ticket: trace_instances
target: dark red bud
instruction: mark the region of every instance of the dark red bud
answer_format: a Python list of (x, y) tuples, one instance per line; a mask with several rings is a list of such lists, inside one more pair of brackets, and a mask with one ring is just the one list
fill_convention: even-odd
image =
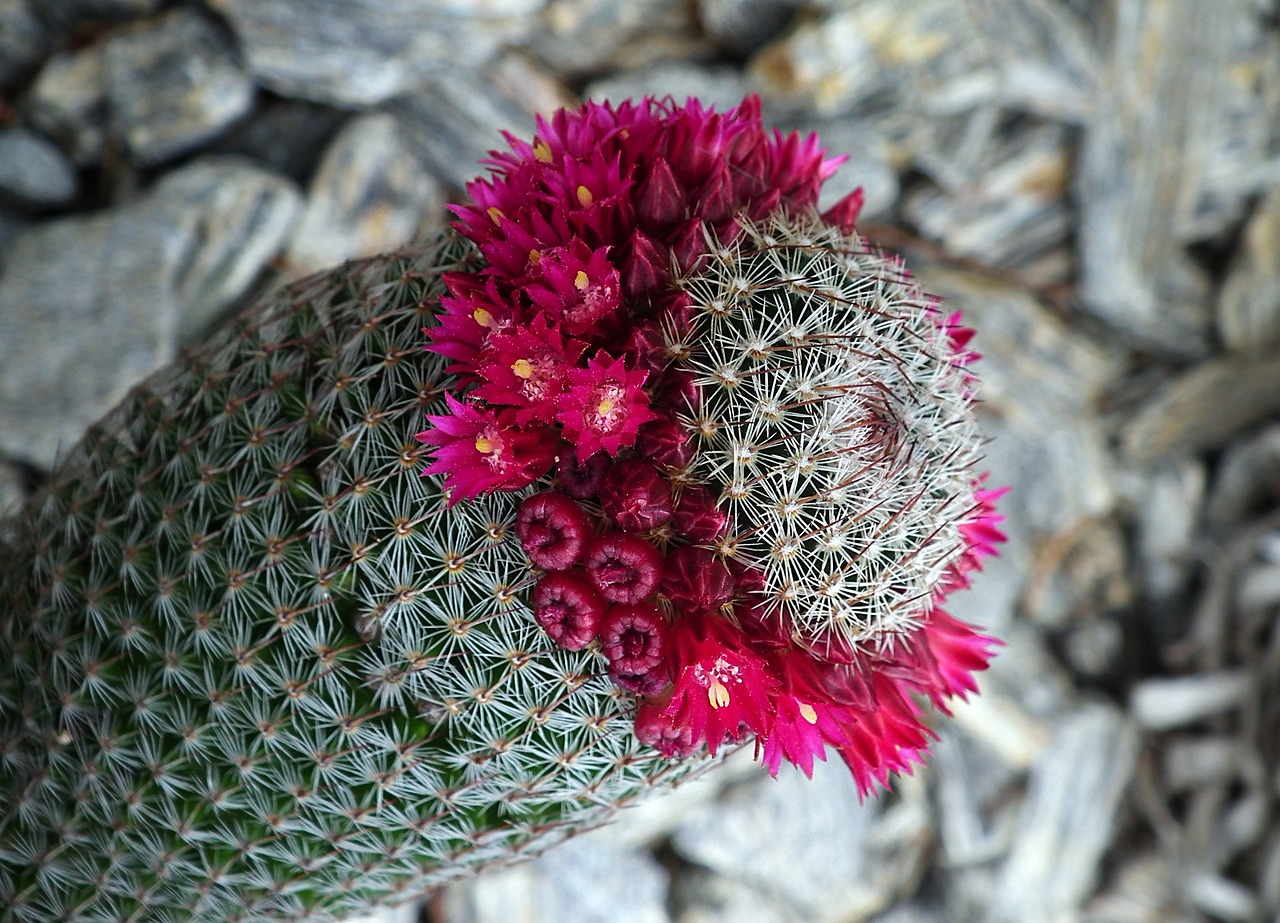
[(562, 453), (557, 472), (560, 485), (567, 494), (580, 500), (592, 499), (598, 494), (601, 482), (610, 465), (609, 457), (603, 452), (598, 452), (586, 460), (580, 460), (575, 452), (570, 449)]
[(707, 250), (706, 229), (701, 219), (695, 218), (685, 223), (670, 239), (671, 251), (678, 265), (685, 270), (692, 270), (696, 262)]
[(545, 492), (527, 498), (520, 507), (515, 528), (516, 534), (529, 558), (535, 565), (550, 570), (563, 570), (578, 563), (591, 532), (590, 521), (586, 512), (572, 499), (564, 494)]
[(653, 594), (661, 581), (663, 566), (662, 556), (658, 549), (639, 536), (618, 532), (612, 532), (597, 538), (588, 547), (584, 561), (589, 576), (597, 590), (606, 600), (618, 603), (639, 603)]
[(608, 675), (616, 685), (643, 696), (654, 695), (665, 689), (671, 682), (668, 666), (664, 662), (659, 664), (650, 670), (640, 674), (626, 674), (618, 672), (611, 668)]
[(550, 573), (541, 578), (534, 588), (532, 599), (535, 620), (560, 647), (573, 651), (583, 649), (596, 637), (606, 604), (595, 591), (584, 573), (559, 571)]
[(623, 282), (626, 294), (631, 297), (641, 296), (665, 284), (669, 276), (669, 268), (666, 255), (650, 237), (637, 228), (632, 235), (630, 252), (625, 261), (623, 269)]
[(665, 159), (658, 156), (640, 187), (637, 214), (643, 221), (658, 224), (666, 224), (681, 220), (685, 215), (687, 203), (683, 190)]
[(656, 606), (651, 605), (621, 605), (610, 607), (606, 612), (600, 626), (599, 634), (603, 651), (610, 664), (611, 675), (639, 678), (665, 664), (670, 631), (666, 618)]
[(706, 549), (694, 546), (689, 546), (674, 550), (666, 556), (664, 578), (662, 582), (662, 592), (682, 611), (689, 614), (699, 613), (718, 609), (734, 595), (734, 580), (724, 563)]
[(686, 757), (696, 752), (697, 744), (691, 728), (687, 722), (678, 722), (664, 714), (671, 698), (671, 692), (661, 696), (647, 700), (638, 709), (635, 720), (635, 734), (637, 739), (668, 757)]
[(637, 446), (644, 457), (660, 465), (670, 468), (685, 468), (693, 459), (693, 446), (685, 428), (673, 420), (664, 416), (643, 425), (638, 431)]
[(707, 488), (697, 484), (684, 487), (676, 505), (672, 522), (678, 536), (693, 544), (711, 544), (724, 534), (727, 529), (728, 520), (724, 512), (717, 507), (715, 498)]
[(673, 510), (671, 485), (653, 464), (636, 459), (630, 459), (613, 464), (601, 483), (599, 495), (604, 512), (626, 532), (644, 532), (671, 521)]
[(721, 162), (716, 167), (702, 190), (700, 201), (697, 207), (697, 212), (702, 219), (709, 224), (715, 225), (729, 218), (732, 214), (735, 203), (732, 178), (727, 163)]

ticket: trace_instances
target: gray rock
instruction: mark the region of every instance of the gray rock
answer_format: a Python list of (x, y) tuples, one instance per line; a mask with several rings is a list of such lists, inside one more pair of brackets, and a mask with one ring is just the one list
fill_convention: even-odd
[(0, 0), (0, 89), (6, 89), (18, 82), (39, 63), (51, 43), (48, 27), (36, 13), (29, 0)]
[(113, 407), (133, 384), (172, 358), (178, 309), (170, 277), (188, 242), (135, 211), (60, 219), (42, 224), (19, 236), (6, 261), (0, 291), (0, 450), (37, 466), (47, 467), (80, 436), (83, 429)]
[(40, 134), (21, 127), (0, 129), (0, 198), (6, 198), (17, 204), (38, 208), (54, 207), (70, 203), (77, 194), (78, 180), (74, 166), (62, 150)]
[[(898, 174), (892, 162), (891, 146), (874, 127), (860, 119), (852, 118), (827, 121), (783, 116), (775, 121), (783, 131), (797, 130), (804, 134), (816, 131), (829, 156), (847, 156), (847, 160), (823, 186), (819, 206), (824, 211), (859, 186), (863, 189), (864, 201), (861, 220), (873, 219), (890, 212), (898, 200), (900, 189)], [(767, 125), (775, 122), (766, 110), (765, 119)]]
[(32, 125), (58, 142), (78, 167), (92, 165), (102, 157), (107, 138), (108, 122), (105, 93), (105, 63), (104, 46), (100, 41), (75, 51), (56, 53), (42, 67), (28, 93), (23, 112)]
[(923, 866), (928, 822), (921, 773), (895, 781), (896, 802), (881, 799), (859, 804), (856, 787), (843, 763), (833, 756), (829, 762), (816, 764), (812, 781), (789, 767), (774, 780), (765, 779), (727, 791), (722, 804), (692, 816), (672, 837), (673, 848), (684, 858), (760, 891), (794, 914), (815, 923), (860, 918), (879, 912), (914, 889)]
[(35, 6), (46, 21), (52, 23), (61, 32), (71, 32), (78, 28), (91, 24), (122, 21), (140, 18), (154, 14), (169, 4), (170, 0), (35, 0)]
[(1077, 24), (1045, 0), (984, 0), (960, 5), (942, 0), (867, 0), (838, 6), (832, 14), (804, 24), (759, 52), (751, 62), (752, 73), (771, 98), (816, 113), (829, 115), (855, 111), (873, 102), (913, 110), (918, 118), (961, 113), (983, 104), (1000, 103), (1059, 117), (1080, 117), (1089, 110), (1090, 52)]
[(1272, 347), (1280, 337), (1280, 185), (1276, 185), (1262, 200), (1247, 224), (1240, 246), (1230, 267), (1217, 304), (1217, 326), (1223, 342), (1231, 349), (1245, 351), (1262, 351)]
[(30, 223), (29, 217), (0, 204), (0, 272), (3, 271), (5, 256), (16, 238)]
[(698, 17), (706, 34), (721, 47), (737, 55), (749, 54), (774, 37), (803, 5), (803, 0), (698, 0)]
[(528, 42), (530, 51), (555, 70), (568, 76), (596, 76), (620, 70), (635, 70), (658, 62), (682, 59), (705, 60), (714, 56), (715, 49), (697, 27), (693, 4), (680, 0), (631, 0), (623, 4), (612, 0), (551, 0), (546, 5)]
[(238, 297), (270, 253), (263, 241), (279, 235), (280, 188), (267, 192), (273, 181), (254, 168), (197, 163), (168, 177), (152, 193), (132, 205), (109, 212), (50, 221), (27, 230), (15, 242), (0, 274), (0, 452), (45, 468), (93, 422), (114, 406), (133, 384), (174, 357), (181, 320), (188, 308), (208, 308)]
[(569, 840), (534, 861), (514, 868), (490, 871), (447, 890), (441, 907), (444, 923), (560, 923), (566, 919), (581, 923), (669, 923), (665, 908), (668, 874), (649, 854), (620, 846), (598, 832)]
[[(1070, 172), (1070, 158), (1065, 127), (1041, 124), (1018, 133), (996, 145), (997, 149), (984, 156), (972, 179), (949, 189), (925, 185), (911, 192), (904, 200), (903, 213), (925, 236), (942, 243), (950, 254), (972, 258), (991, 266), (1021, 266), (1066, 240), (1073, 220), (1066, 201)], [(928, 171), (927, 160), (920, 165)]]
[(695, 866), (682, 872), (673, 883), (671, 902), (674, 908), (673, 923), (806, 923), (793, 907), (778, 902), (775, 898), (737, 880)]
[(353, 0), (336, 5), (325, 0), (210, 0), (209, 5), (225, 17), (238, 37), (249, 68), (259, 83), (283, 95), (346, 106), (370, 106), (419, 87), (422, 76), (462, 68), (482, 69), (504, 44), (516, 42), (527, 33), (543, 0), (489, 0), (483, 4), (440, 3), (429, 0)]
[(300, 100), (277, 99), (260, 106), (211, 147), (211, 153), (249, 158), (278, 173), (302, 184), (309, 181), (326, 149), (348, 118), (350, 113), (335, 108)]
[(187, 151), (216, 136), (251, 109), (255, 88), (247, 73), (239, 65), (230, 39), (214, 24), (193, 10), (179, 9), (109, 38), (104, 45), (106, 95), (112, 133), (121, 139), (136, 162), (149, 165)]
[(383, 108), (399, 121), (407, 145), (435, 175), (457, 191), (484, 172), (479, 161), (491, 150), (507, 148), (500, 132), (506, 130), (523, 137), (533, 133), (534, 111), (469, 72), (457, 71), (432, 81), (428, 90), (395, 100)]
[(1252, 693), (1252, 681), (1246, 670), (1225, 670), (1172, 678), (1160, 677), (1145, 679), (1135, 685), (1130, 696), (1130, 710), (1138, 724), (1145, 729), (1162, 731), (1187, 725), (1240, 708)]
[(1112, 708), (1097, 705), (1083, 708), (1058, 722), (1052, 743), (1032, 772), (1009, 852), (988, 904), (987, 923), (1023, 923), (1028, 920), (1059, 920), (1079, 907), (1097, 885), (1103, 856), (1108, 848), (1121, 796), (1135, 772), (1138, 736), (1126, 719)]
[(695, 97), (705, 104), (713, 105), (721, 112), (740, 104), (749, 91), (746, 81), (736, 69), (725, 67), (700, 67), (684, 62), (661, 62), (643, 68), (621, 71), (588, 84), (583, 93), (584, 97), (598, 102), (608, 100), (616, 103), (645, 96), (663, 97), (669, 95), (682, 102), (689, 97)]
[(1258, 188), (1263, 176), (1256, 167), (1265, 159), (1267, 114), (1275, 109), (1277, 62), (1272, 40), (1258, 30), (1252, 0), (1232, 0), (1210, 7), (1192, 0), (1163, 3), (1123, 0), (1115, 11), (1116, 29), (1103, 85), (1099, 88), (1097, 116), (1086, 129), (1076, 189), (1081, 205), (1080, 245), (1082, 294), (1089, 309), (1142, 346), (1184, 358), (1206, 355), (1213, 323), (1208, 277), (1186, 256), (1185, 243), (1212, 235), (1239, 219), (1248, 196)]
[(188, 250), (170, 280), (180, 309), (176, 334), (181, 345), (191, 344), (199, 333), (227, 309), (236, 306), (270, 260), (282, 251), (301, 211), (301, 194), (289, 180), (246, 161), (230, 158), (204, 157), (166, 175), (148, 194), (144, 207), (154, 223), (172, 228), (188, 241)]
[(1238, 525), (1247, 519), (1253, 510), (1264, 504), (1280, 499), (1280, 425), (1270, 424), (1252, 437), (1230, 443), (1222, 456), (1205, 508), (1207, 523), (1219, 533)]
[(1228, 356), (1204, 361), (1181, 375), (1151, 397), (1134, 415), (1122, 434), (1123, 448), (1128, 456), (1139, 462), (1179, 456), (1224, 445), (1234, 436), (1280, 412), (1280, 357), (1264, 354), (1245, 357)]
[(1206, 492), (1207, 474), (1203, 463), (1195, 458), (1160, 467), (1144, 479), (1142, 493), (1135, 505), (1137, 513), (1137, 543), (1145, 597), (1157, 605), (1168, 603), (1185, 591), (1192, 574), (1200, 531), (1200, 518)]
[(354, 118), (330, 144), (310, 186), (307, 203), (287, 254), (290, 271), (304, 273), (340, 263), (348, 259), (382, 252), (445, 224), (444, 197), (439, 185), (404, 144), (394, 117), (384, 113), (371, 113)]

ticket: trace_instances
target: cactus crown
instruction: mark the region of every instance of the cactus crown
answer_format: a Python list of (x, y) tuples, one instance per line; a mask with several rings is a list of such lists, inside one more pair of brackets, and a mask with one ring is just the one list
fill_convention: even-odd
[(922, 623), (944, 574), (965, 546), (958, 528), (977, 506), (973, 470), (980, 442), (971, 408), (970, 377), (957, 358), (947, 325), (939, 323), (937, 303), (923, 296), (899, 262), (812, 218), (775, 216), (762, 225), (747, 224), (734, 243), (715, 245), (696, 271), (680, 282), (696, 313), (687, 335), (673, 334), (666, 347), (694, 377), (702, 400), (682, 420), (699, 437), (690, 475), (715, 490), (735, 527), (717, 541), (716, 551), (758, 569), (765, 577), (759, 592), (771, 618), (787, 623), (800, 643), (884, 647)]

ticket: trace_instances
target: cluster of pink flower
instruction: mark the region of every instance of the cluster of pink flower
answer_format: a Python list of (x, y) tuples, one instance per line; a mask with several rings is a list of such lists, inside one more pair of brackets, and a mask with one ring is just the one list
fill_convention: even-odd
[[(687, 330), (692, 318), (688, 298), (670, 283), (672, 270), (691, 269), (705, 251), (709, 232), (723, 242), (778, 209), (815, 210), (821, 186), (843, 159), (827, 159), (815, 138), (766, 132), (755, 97), (727, 112), (652, 100), (615, 106), (592, 104), (539, 121), (533, 144), (510, 137), (511, 152), (493, 155), (494, 176), (470, 184), (471, 204), (456, 207), (457, 227), (478, 246), (488, 264), (477, 272), (449, 274), (438, 325), (427, 329), (430, 349), (450, 359), (457, 390), (419, 438), (436, 449), (427, 473), (444, 473), (453, 503), (496, 490), (519, 490), (553, 475), (553, 487), (524, 501), (516, 531), (532, 563), (546, 571), (532, 592), (536, 619), (559, 645), (577, 651), (598, 640), (614, 681), (641, 697), (635, 733), (666, 754), (679, 755), (756, 735), (772, 773), (784, 758), (809, 772), (828, 744), (840, 752), (863, 790), (916, 762), (929, 735), (911, 695), (922, 692), (938, 703), (973, 690), (972, 672), (985, 668), (993, 642), (935, 608), (922, 628), (876, 655), (832, 648), (820, 656), (793, 643), (789, 627), (758, 606), (762, 574), (708, 550), (729, 526), (712, 492), (684, 477), (694, 451), (676, 415), (697, 404), (697, 387), (664, 354), (664, 332)], [(961, 585), (1000, 536), (992, 491), (984, 491), (964, 534), (970, 546), (944, 582), (943, 592)], [(862, 199), (855, 192), (822, 217), (850, 231)], [(951, 336), (960, 357), (969, 331), (956, 326)]]

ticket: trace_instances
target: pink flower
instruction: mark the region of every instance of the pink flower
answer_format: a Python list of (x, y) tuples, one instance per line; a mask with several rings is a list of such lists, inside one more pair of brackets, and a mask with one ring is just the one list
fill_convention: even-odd
[(446, 393), (446, 405), (451, 413), (427, 418), (432, 428), (416, 435), (417, 440), (437, 447), (434, 462), (423, 471), (423, 475), (446, 474), (445, 488), (451, 491), (449, 504), (497, 490), (514, 490), (528, 486), (548, 471), (554, 460), (554, 441), (548, 439), (545, 432), (522, 429), (516, 425), (513, 411), (485, 412)]
[(576, 362), (584, 347), (580, 341), (564, 338), (558, 329), (550, 325), (544, 315), (538, 315), (529, 323), (521, 327), (491, 333), (477, 363), (477, 373), (481, 383), (473, 394), (489, 403), (517, 407), (516, 420), (521, 425), (553, 422), (569, 370)]
[(542, 279), (525, 287), (524, 292), (531, 302), (552, 320), (562, 323), (571, 335), (587, 335), (618, 310), (622, 301), (620, 272), (609, 259), (609, 247), (591, 251), (581, 239), (575, 239), (566, 247), (558, 247), (542, 252), (537, 260)]
[(779, 690), (779, 682), (769, 671), (767, 662), (748, 648), (746, 641), (731, 624), (718, 616), (685, 617), (675, 624), (672, 633), (674, 694), (662, 714), (677, 727), (688, 728), (693, 741), (704, 741), (713, 755), (726, 740), (739, 741), (749, 731), (767, 738), (775, 711), (771, 700)]
[(569, 387), (559, 398), (560, 411), (555, 418), (564, 426), (564, 438), (570, 442), (581, 457), (588, 457), (601, 450), (616, 456), (621, 449), (634, 444), (639, 426), (657, 417), (649, 408), (649, 399), (643, 388), (648, 372), (627, 370), (622, 359), (613, 360), (603, 351), (589, 361), (586, 369), (569, 369)]

